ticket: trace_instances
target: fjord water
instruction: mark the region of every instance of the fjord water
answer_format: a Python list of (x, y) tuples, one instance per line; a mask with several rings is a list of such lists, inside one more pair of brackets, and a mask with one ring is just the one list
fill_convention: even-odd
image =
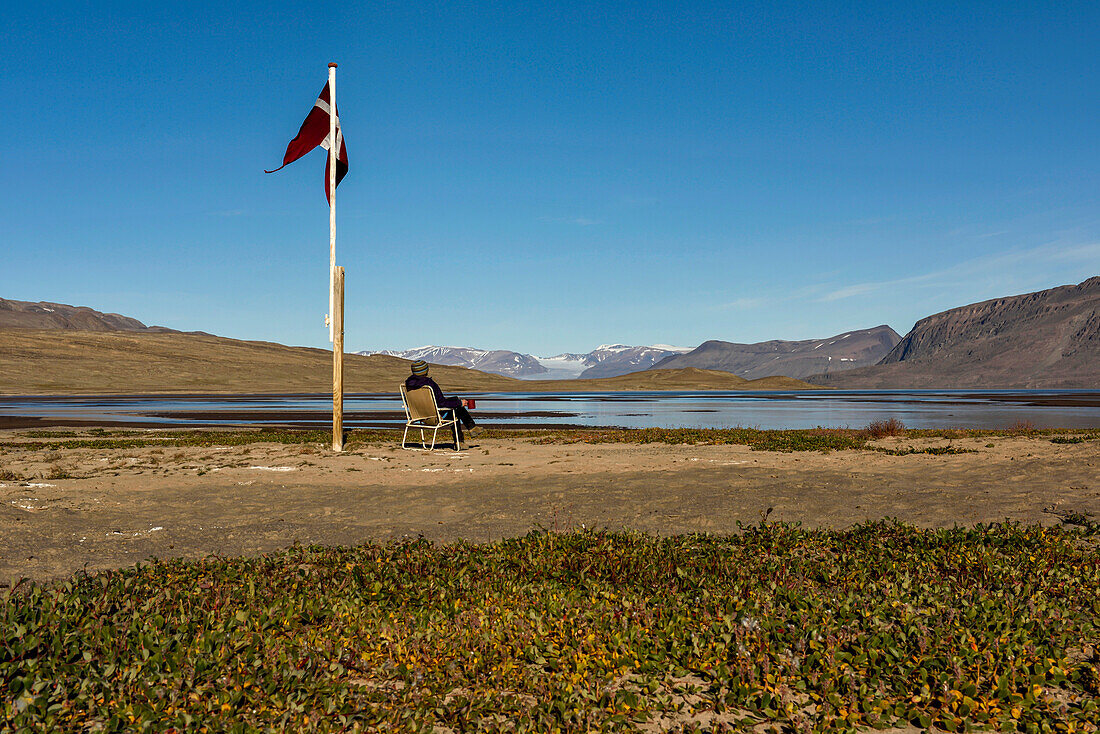
[[(827, 427), (862, 427), (875, 420), (894, 418), (912, 428), (1007, 428), (1022, 420), (1039, 427), (1100, 428), (1100, 390), (877, 390), (865, 391), (527, 393), (478, 393), (475, 416), (483, 425), (516, 427), (561, 425), (586, 426), (717, 428), (739, 426), (772, 429)], [(135, 396), (0, 397), (0, 417), (35, 417), (50, 420), (157, 425), (229, 425), (250, 424), (324, 427), (331, 422), (330, 395), (226, 395), (165, 397)], [(345, 396), (345, 425), (351, 427), (392, 427), (403, 423), (403, 407), (397, 395), (349, 394)]]

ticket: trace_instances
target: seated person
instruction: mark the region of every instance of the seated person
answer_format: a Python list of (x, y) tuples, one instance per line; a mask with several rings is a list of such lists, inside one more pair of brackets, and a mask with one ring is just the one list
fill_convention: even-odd
[[(425, 361), (417, 360), (411, 364), (411, 375), (405, 380), (405, 386), (407, 391), (429, 386), (434, 393), (437, 406), (442, 409), (448, 409), (453, 411), (460, 422), (472, 436), (480, 432), (467, 408), (467, 400), (457, 398), (447, 398), (433, 379), (428, 376), (429, 366)], [(458, 435), (461, 441), (461, 428)]]

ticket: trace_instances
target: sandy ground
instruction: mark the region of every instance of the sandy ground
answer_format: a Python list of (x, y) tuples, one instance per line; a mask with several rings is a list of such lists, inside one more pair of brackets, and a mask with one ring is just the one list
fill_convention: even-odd
[[(894, 456), (868, 451), (773, 453), (737, 446), (581, 444), (537, 445), (525, 439), (481, 440), (462, 453), (407, 451), (396, 445), (362, 447), (338, 456), (321, 447), (256, 444), (241, 447), (29, 450), (0, 447), (0, 476), (18, 475), (22, 480), (0, 480), (0, 584), (24, 577), (40, 580), (64, 578), (78, 571), (122, 567), (153, 557), (231, 556), (264, 552), (296, 543), (348, 544), (421, 535), (434, 541), (486, 541), (523, 534), (533, 529), (628, 528), (661, 534), (737, 532), (738, 523), (757, 523), (771, 507), (770, 520), (797, 521), (813, 527), (840, 527), (888, 516), (929, 528), (1010, 519), (1056, 525), (1065, 512), (1091, 513), (1100, 519), (1100, 440), (1062, 446), (1042, 437), (955, 438), (950, 444), (976, 450), (975, 454)], [(944, 439), (909, 440), (885, 438), (879, 445), (919, 447), (949, 443)], [(5, 440), (20, 439), (20, 432), (4, 432)]]

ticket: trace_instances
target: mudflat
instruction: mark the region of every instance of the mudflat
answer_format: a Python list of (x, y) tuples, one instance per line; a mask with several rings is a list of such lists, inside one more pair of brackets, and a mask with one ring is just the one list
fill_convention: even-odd
[(461, 452), (402, 450), (397, 436), (335, 455), (320, 443), (96, 448), (65, 448), (16, 430), (0, 434), (0, 584), (24, 577), (46, 581), (80, 572), (127, 566), (151, 558), (252, 555), (295, 544), (353, 545), (366, 541), (422, 536), (433, 541), (486, 541), (525, 534), (533, 529), (624, 528), (665, 535), (694, 532), (729, 533), (760, 520), (798, 522), (810, 527), (840, 528), (869, 520), (894, 518), (926, 528), (1008, 521), (1056, 524), (1068, 517), (1100, 517), (1100, 439), (1055, 444), (1049, 436), (982, 436), (957, 439), (892, 437), (878, 440), (872, 446), (920, 450), (947, 446), (972, 453), (893, 455), (871, 450), (777, 452), (732, 445), (543, 442), (529, 437), (483, 438)]

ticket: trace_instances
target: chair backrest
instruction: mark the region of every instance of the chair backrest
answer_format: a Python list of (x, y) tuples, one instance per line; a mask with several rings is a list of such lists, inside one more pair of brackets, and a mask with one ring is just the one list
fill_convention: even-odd
[(427, 420), (431, 426), (439, 423), (439, 414), (433, 390), (429, 387), (425, 387), (408, 390), (402, 385), (401, 390), (405, 403), (407, 412), (410, 420)]

